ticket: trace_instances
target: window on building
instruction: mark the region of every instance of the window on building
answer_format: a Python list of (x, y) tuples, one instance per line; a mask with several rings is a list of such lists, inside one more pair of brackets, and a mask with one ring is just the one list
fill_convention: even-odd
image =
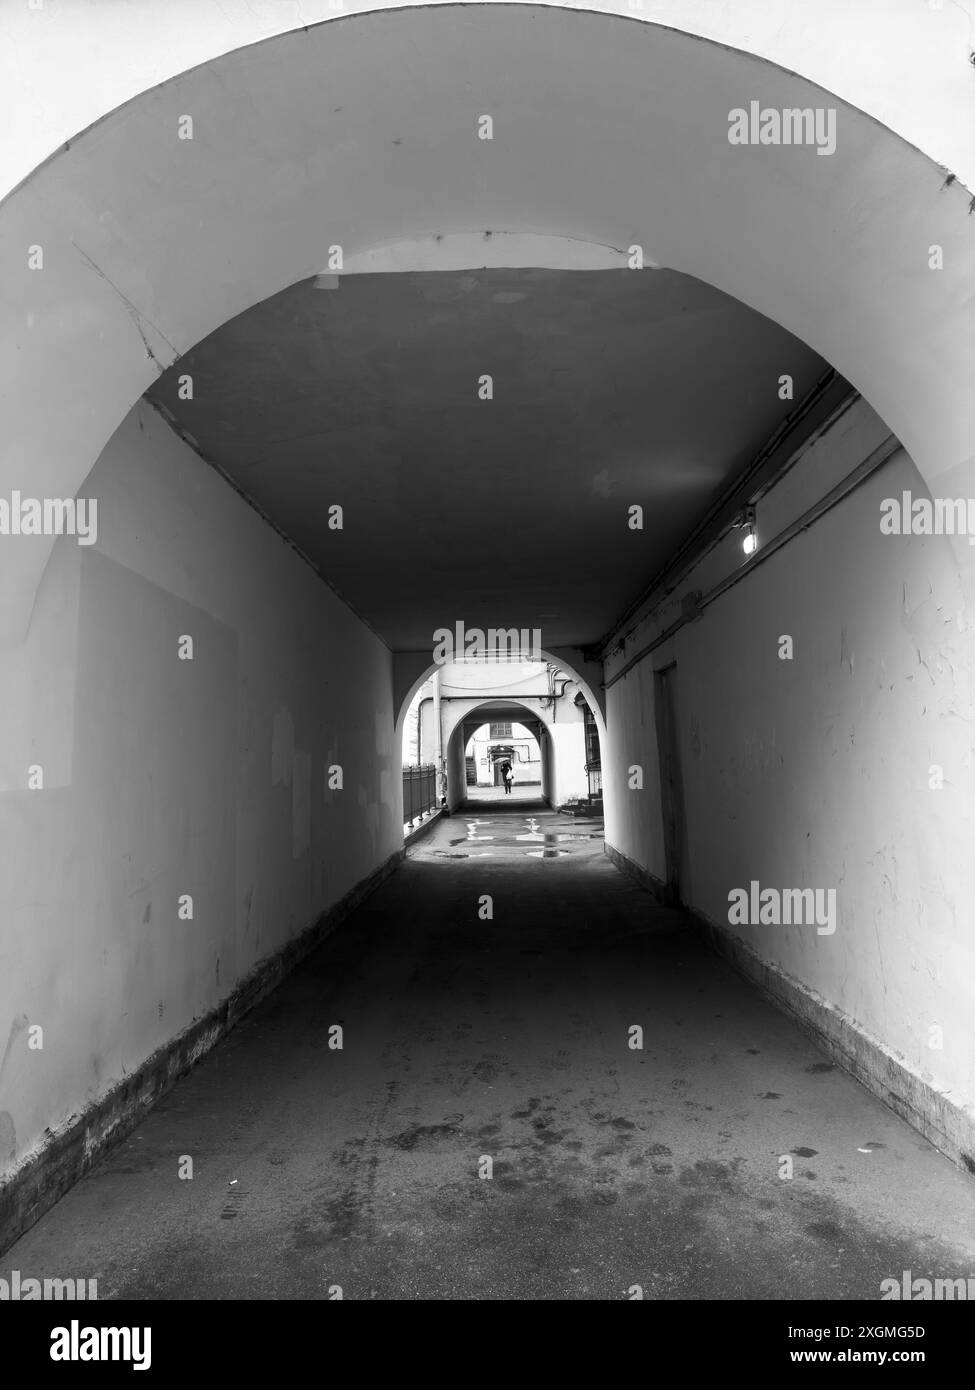
[(592, 712), (587, 703), (583, 707), (586, 748), (586, 770), (589, 787), (589, 794), (591, 799), (601, 794), (602, 789), (601, 766), (601, 756), (597, 725)]
[(500, 723), (490, 723), (490, 738), (502, 737), (511, 737), (512, 733), (512, 726), (510, 722), (504, 722)]
[(597, 725), (591, 710), (587, 703), (583, 708), (586, 750), (587, 769), (598, 769), (601, 764), (601, 756)]

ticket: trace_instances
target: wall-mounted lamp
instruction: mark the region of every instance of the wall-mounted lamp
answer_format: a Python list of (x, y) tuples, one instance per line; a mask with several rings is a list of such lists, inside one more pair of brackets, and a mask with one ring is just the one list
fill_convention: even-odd
[(742, 539), (742, 547), (746, 556), (750, 556), (757, 550), (758, 540), (755, 527), (756, 519), (755, 506), (748, 506), (742, 510), (733, 525), (744, 532)]

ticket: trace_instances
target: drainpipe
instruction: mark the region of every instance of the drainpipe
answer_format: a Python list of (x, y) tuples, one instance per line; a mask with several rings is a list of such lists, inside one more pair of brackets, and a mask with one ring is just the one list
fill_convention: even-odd
[(433, 676), (433, 711), (435, 746), (436, 788), (436, 799), (438, 805), (443, 805), (446, 797), (446, 780), (443, 759), (442, 721), (440, 686), (440, 671), (438, 667)]

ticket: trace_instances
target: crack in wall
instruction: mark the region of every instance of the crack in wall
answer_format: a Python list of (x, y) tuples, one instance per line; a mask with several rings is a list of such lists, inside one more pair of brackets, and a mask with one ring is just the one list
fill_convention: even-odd
[[(72, 238), (71, 244), (93, 270), (111, 287), (121, 300), (142, 341), (147, 356), (152, 362), (160, 375), (181, 357), (180, 353), (156, 324), (139, 310), (117, 285)], [(164, 363), (154, 352), (143, 328), (143, 322), (166, 344), (172, 354), (172, 361)]]

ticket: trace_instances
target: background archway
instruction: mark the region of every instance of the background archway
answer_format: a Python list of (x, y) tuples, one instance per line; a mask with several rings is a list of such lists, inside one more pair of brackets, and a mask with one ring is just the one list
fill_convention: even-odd
[(514, 698), (499, 698), (480, 703), (468, 710), (460, 711), (452, 721), (445, 748), (447, 779), (448, 808), (454, 812), (468, 800), (465, 761), (465, 751), (471, 735), (482, 724), (501, 720), (523, 724), (537, 740), (541, 757), (539, 793), (542, 799), (551, 802), (557, 796), (558, 776), (550, 722), (536, 709)]

